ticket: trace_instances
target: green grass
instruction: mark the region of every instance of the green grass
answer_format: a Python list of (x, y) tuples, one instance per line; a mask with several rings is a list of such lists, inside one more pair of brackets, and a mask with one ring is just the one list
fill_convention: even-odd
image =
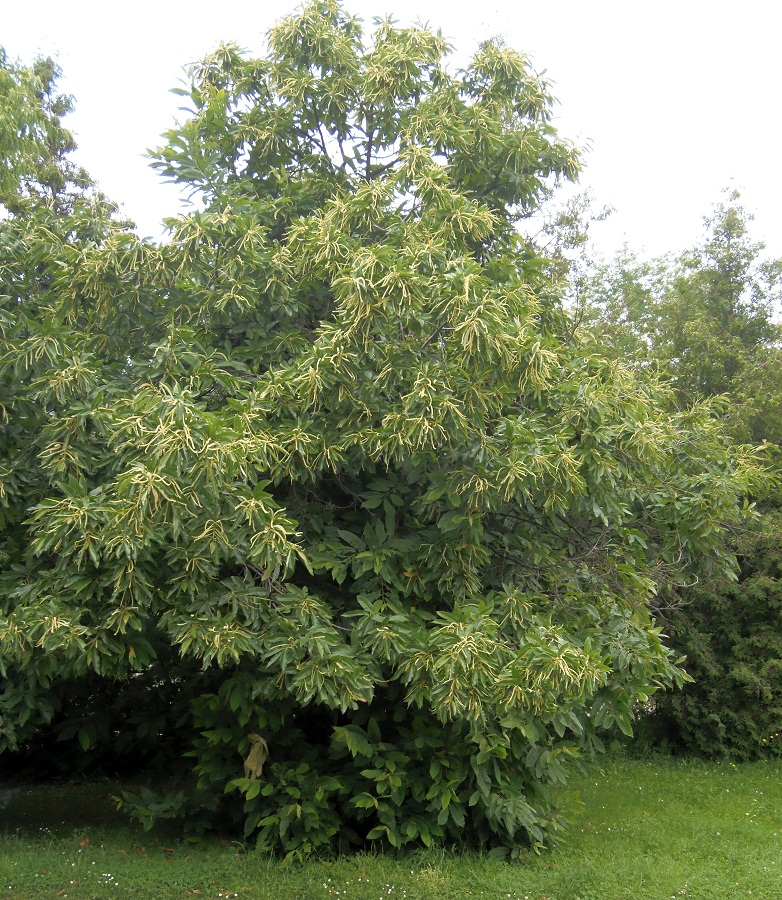
[(451, 900), (456, 897), (489, 900), (664, 900), (684, 898), (782, 898), (782, 764), (777, 762), (742, 765), (691, 762), (616, 760), (601, 775), (579, 785), (585, 808), (560, 848), (513, 863), (502, 863), (483, 855), (418, 852), (401, 859), (365, 854), (286, 867), (235, 842), (214, 840), (192, 845), (129, 827), (116, 812), (109, 796), (118, 789), (112, 785), (37, 787), (0, 786), (0, 898), (6, 900), (136, 898), (251, 898), (257, 900)]

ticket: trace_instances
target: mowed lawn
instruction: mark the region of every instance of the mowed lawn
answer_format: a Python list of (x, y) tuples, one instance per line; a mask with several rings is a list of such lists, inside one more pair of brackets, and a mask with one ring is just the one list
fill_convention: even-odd
[(474, 897), (489, 900), (652, 900), (674, 898), (782, 898), (782, 762), (739, 765), (659, 759), (650, 762), (620, 759), (607, 764), (603, 773), (577, 785), (584, 807), (561, 847), (537, 855), (532, 852), (519, 862), (502, 862), (477, 853), (415, 852), (399, 857), (368, 854), (284, 866), (238, 841), (211, 839), (195, 845), (126, 825), (110, 799), (119, 787), (109, 784), (46, 787), (0, 784), (0, 898), (27, 900), (42, 898), (220, 898), (351, 900), (445, 900)]

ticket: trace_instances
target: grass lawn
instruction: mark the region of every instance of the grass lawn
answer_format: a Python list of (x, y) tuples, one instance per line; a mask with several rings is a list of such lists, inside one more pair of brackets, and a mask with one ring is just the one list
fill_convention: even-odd
[(782, 762), (740, 765), (668, 760), (610, 762), (603, 774), (579, 785), (585, 808), (562, 847), (512, 863), (504, 863), (476, 854), (452, 854), (440, 851), (416, 852), (400, 859), (366, 854), (285, 867), (237, 842), (210, 840), (194, 845), (130, 828), (113, 808), (110, 796), (118, 787), (106, 784), (52, 787), (0, 785), (0, 900), (138, 898), (251, 898), (261, 900), (449, 900), (468, 897), (489, 900), (668, 900), (672, 898), (782, 898)]

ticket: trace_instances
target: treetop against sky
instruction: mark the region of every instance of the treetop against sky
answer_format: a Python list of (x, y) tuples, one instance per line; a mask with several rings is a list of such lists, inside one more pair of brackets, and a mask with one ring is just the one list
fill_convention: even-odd
[[(748, 208), (756, 211), (756, 234), (771, 245), (777, 233), (777, 210), (782, 207), (782, 178), (770, 161), (781, 136), (775, 101), (782, 91), (775, 36), (782, 30), (782, 13), (776, 4), (753, 0), (740, 4), (698, 1), (627, 4), (618, 0), (558, 0), (545, 4), (462, 5), (438, 0), (356, 0), (351, 10), (367, 22), (390, 13), (403, 24), (421, 21), (441, 30), (454, 48), (454, 65), (463, 65), (480, 40), (497, 36), (531, 57), (534, 67), (552, 79), (559, 104), (553, 111), (559, 132), (589, 149), (581, 184), (592, 189), (599, 203), (613, 204), (617, 214), (594, 232), (599, 248), (608, 254), (625, 239), (654, 255), (692, 245), (702, 234), (701, 217), (729, 183), (741, 188)], [(4, 10), (1, 39), (10, 54), (30, 61), (37, 52), (57, 58), (65, 73), (64, 89), (77, 97), (77, 108), (71, 124), (80, 145), (78, 159), (146, 234), (159, 236), (161, 219), (176, 212), (179, 195), (149, 171), (144, 155), (178, 113), (179, 100), (167, 92), (181, 81), (183, 67), (212, 51), (220, 41), (232, 41), (260, 55), (268, 28), (295, 6), (236, 0), (223, 6), (218, 17), (213, 4), (197, 0), (183, 16), (181, 6), (142, 0), (130, 7), (79, 5), (80, 13), (49, 0), (35, 5), (10, 3)]]

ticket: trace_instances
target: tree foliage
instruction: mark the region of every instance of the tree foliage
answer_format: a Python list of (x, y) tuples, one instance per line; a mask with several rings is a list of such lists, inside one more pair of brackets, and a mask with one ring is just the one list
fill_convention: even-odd
[(778, 756), (782, 753), (782, 560), (779, 549), (782, 535), (778, 500), (765, 502), (760, 522), (737, 538), (734, 547), (741, 563), (738, 583), (713, 582), (698, 586), (684, 594), (685, 604), (671, 611), (666, 630), (675, 646), (687, 654), (686, 668), (694, 680), (680, 693), (665, 697), (652, 724), (652, 734), (667, 741), (669, 746), (682, 747), (704, 756), (750, 759)]
[[(578, 157), (550, 125), (551, 97), (522, 55), (485, 43), (464, 71), (450, 73), (441, 35), (380, 21), (365, 45), (359, 22), (330, 0), (316, 0), (273, 28), (262, 60), (223, 46), (193, 71), (190, 116), (154, 155), (160, 171), (197, 194), (202, 209), (170, 222), (171, 238), (161, 246), (145, 242), (94, 208), (77, 206), (55, 226), (44, 216), (14, 216), (0, 225), (2, 561), (0, 577), (1, 749), (26, 750), (42, 727), (89, 747), (114, 742), (112, 753), (157, 740), (194, 762), (178, 794), (141, 793), (125, 803), (146, 822), (182, 815), (196, 828), (217, 821), (238, 823), (263, 846), (298, 856), (338, 842), (426, 843), (471, 837), (512, 849), (556, 834), (566, 813), (555, 787), (603, 746), (599, 735), (615, 725), (629, 732), (636, 700), (683, 677), (646, 608), (657, 589), (705, 569), (731, 570), (721, 537), (759, 471), (751, 454), (730, 450), (707, 405), (673, 413), (665, 387), (576, 341), (544, 262), (515, 228), (557, 179), (576, 177)], [(95, 720), (97, 682), (128, 699), (146, 692), (150, 711)], [(251, 757), (261, 739), (269, 756)]]
[(91, 183), (88, 174), (70, 160), (69, 155), (76, 147), (72, 134), (62, 125), (62, 118), (73, 110), (73, 98), (55, 92), (61, 72), (51, 59), (38, 59), (29, 67), (10, 62), (4, 49), (0, 46), (0, 156), (4, 163), (0, 173), (0, 207), (18, 217), (30, 206), (38, 208), (43, 201), (63, 214), (73, 196), (82, 196)]
[(781, 441), (780, 316), (782, 309), (782, 260), (764, 258), (764, 244), (752, 240), (750, 233), (752, 216), (741, 206), (739, 192), (729, 191), (705, 221), (706, 235), (703, 244), (678, 256), (642, 262), (627, 246), (612, 261), (595, 268), (590, 279), (581, 287), (581, 315), (600, 343), (614, 356), (660, 367), (676, 388), (680, 404), (691, 403), (699, 398), (730, 394), (732, 407), (725, 422), (738, 441)]
[[(750, 218), (732, 191), (707, 220), (704, 244), (676, 259), (639, 262), (627, 249), (607, 267), (598, 271), (582, 296), (587, 318), (597, 339), (613, 353), (636, 361), (639, 366), (658, 366), (672, 380), (680, 406), (698, 397), (721, 397), (720, 415), (724, 429), (737, 441), (767, 441), (778, 465), (778, 449), (782, 439), (782, 348), (779, 325), (781, 260), (763, 260), (763, 245), (750, 239)], [(658, 701), (658, 712), (649, 725), (653, 737), (705, 755), (753, 758), (779, 752), (782, 717), (779, 492), (774, 485), (755, 497), (763, 516), (733, 535), (729, 545), (741, 560), (738, 581), (722, 579), (703, 581), (677, 592), (665, 614), (665, 630), (673, 645), (687, 657), (686, 668), (694, 680), (681, 691)]]

